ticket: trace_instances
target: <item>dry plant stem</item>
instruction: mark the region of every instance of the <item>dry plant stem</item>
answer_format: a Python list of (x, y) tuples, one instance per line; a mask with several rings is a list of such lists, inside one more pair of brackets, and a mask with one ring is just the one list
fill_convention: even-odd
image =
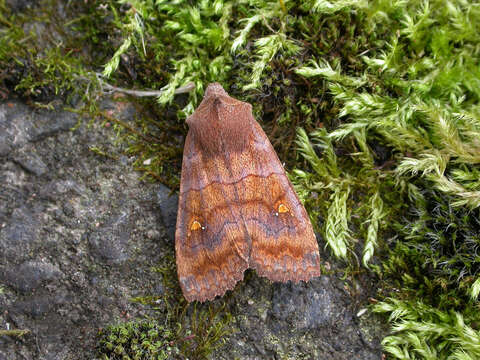
[[(102, 74), (98, 73), (95, 73), (96, 77), (100, 84), (102, 88), (107, 90), (111, 92), (121, 92), (132, 96), (141, 97), (149, 97), (160, 96), (164, 94), (164, 91), (160, 90), (153, 90), (147, 91), (137, 90), (133, 90), (117, 87), (109, 84), (102, 79)], [(187, 93), (192, 92), (195, 88), (195, 84), (192, 82), (190, 82), (185, 85), (176, 89), (174, 92), (175, 95)], [(91, 79), (81, 76), (77, 79), (82, 80), (90, 81)]]
[[(110, 91), (121, 92), (130, 95), (138, 97), (146, 97), (159, 96), (165, 92), (160, 90), (158, 91), (153, 90), (149, 91), (133, 90), (121, 88), (111, 85), (107, 83), (100, 78), (100, 74), (97, 74), (97, 77), (102, 87)], [(181, 94), (190, 92), (195, 89), (195, 85), (193, 82), (189, 82), (187, 85), (177, 88), (174, 93), (177, 94)]]

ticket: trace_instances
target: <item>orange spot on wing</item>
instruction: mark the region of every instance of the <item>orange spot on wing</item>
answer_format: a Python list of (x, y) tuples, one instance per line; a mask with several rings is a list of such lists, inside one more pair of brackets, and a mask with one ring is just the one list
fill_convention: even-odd
[(283, 204), (280, 204), (278, 207), (278, 213), (285, 213), (289, 212), (289, 211), (288, 207)]
[(193, 231), (194, 231), (202, 229), (202, 225), (196, 220), (194, 220), (191, 225), (190, 230)]

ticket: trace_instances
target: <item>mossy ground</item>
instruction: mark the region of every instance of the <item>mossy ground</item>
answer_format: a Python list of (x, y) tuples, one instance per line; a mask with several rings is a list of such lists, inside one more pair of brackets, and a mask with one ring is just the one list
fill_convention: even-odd
[(231, 332), (229, 325), (231, 317), (222, 304), (196, 304), (190, 307), (182, 297), (175, 278), (173, 262), (173, 257), (167, 256), (164, 260), (162, 266), (151, 270), (159, 273), (166, 291), (164, 297), (140, 297), (132, 300), (142, 303), (158, 312), (158, 318), (154, 318), (111, 325), (99, 331), (98, 353), (101, 359), (110, 360), (118, 359), (126, 360), (154, 359), (158, 360), (175, 358), (182, 359), (206, 359), (215, 349), (223, 344), (223, 338)]
[[(68, 102), (84, 102), (84, 113), (112, 124), (126, 152), (137, 157), (136, 169), (144, 172), (146, 177), (178, 189), (183, 139), (186, 133), (184, 118), (194, 110), (208, 82), (220, 81), (232, 96), (250, 102), (287, 169), (316, 226), (330, 249), (352, 271), (374, 271), (382, 281), (374, 311), (386, 313), (392, 323), (392, 334), (384, 339), (385, 350), (394, 359), (472, 359), (480, 357), (478, 322), (480, 219), (480, 63), (480, 5), (466, 0), (395, 1), (265, 1), (139, 1), (80, 1), (65, 8), (59, 2), (47, 1), (37, 10), (15, 15), (0, 1), (0, 77), (0, 92), (5, 96), (11, 92), (38, 106), (47, 106), (55, 96), (64, 96)], [(144, 115), (125, 124), (96, 109), (96, 100), (103, 92), (101, 80), (132, 89), (163, 89), (156, 99), (132, 98)], [(156, 340), (162, 347), (190, 335), (177, 333), (172, 322), (166, 331), (149, 322), (149, 329), (165, 333)], [(190, 82), (195, 83), (195, 90), (185, 95), (174, 96), (175, 89)], [(123, 331), (133, 340), (143, 325), (128, 325)]]

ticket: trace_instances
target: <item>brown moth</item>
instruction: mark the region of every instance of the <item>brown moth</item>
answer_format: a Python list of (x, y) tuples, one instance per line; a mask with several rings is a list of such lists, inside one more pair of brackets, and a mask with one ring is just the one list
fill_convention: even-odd
[(284, 169), (265, 133), (253, 117), (251, 105), (230, 97), (218, 82), (208, 85), (202, 103), (187, 120), (189, 131), (185, 141), (176, 229), (176, 261), (179, 280), (184, 295), (188, 302), (211, 300), (233, 288), (238, 281), (243, 279), (244, 270), (254, 268), (258, 274), (274, 281), (307, 281), (320, 274), (318, 245), (308, 216), (285, 173)]

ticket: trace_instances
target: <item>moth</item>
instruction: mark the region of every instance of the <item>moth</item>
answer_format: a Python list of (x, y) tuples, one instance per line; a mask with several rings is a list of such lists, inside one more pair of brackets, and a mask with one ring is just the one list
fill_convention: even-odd
[(242, 279), (245, 269), (254, 268), (259, 275), (274, 281), (307, 281), (320, 275), (320, 262), (318, 244), (309, 217), (294, 190), (277, 155), (263, 130), (253, 117), (251, 105), (230, 97), (219, 83), (212, 83), (207, 88), (201, 103), (187, 121), (189, 128), (184, 148), (175, 238), (177, 272), (183, 293), (187, 301), (197, 300), (202, 302), (223, 295)]

